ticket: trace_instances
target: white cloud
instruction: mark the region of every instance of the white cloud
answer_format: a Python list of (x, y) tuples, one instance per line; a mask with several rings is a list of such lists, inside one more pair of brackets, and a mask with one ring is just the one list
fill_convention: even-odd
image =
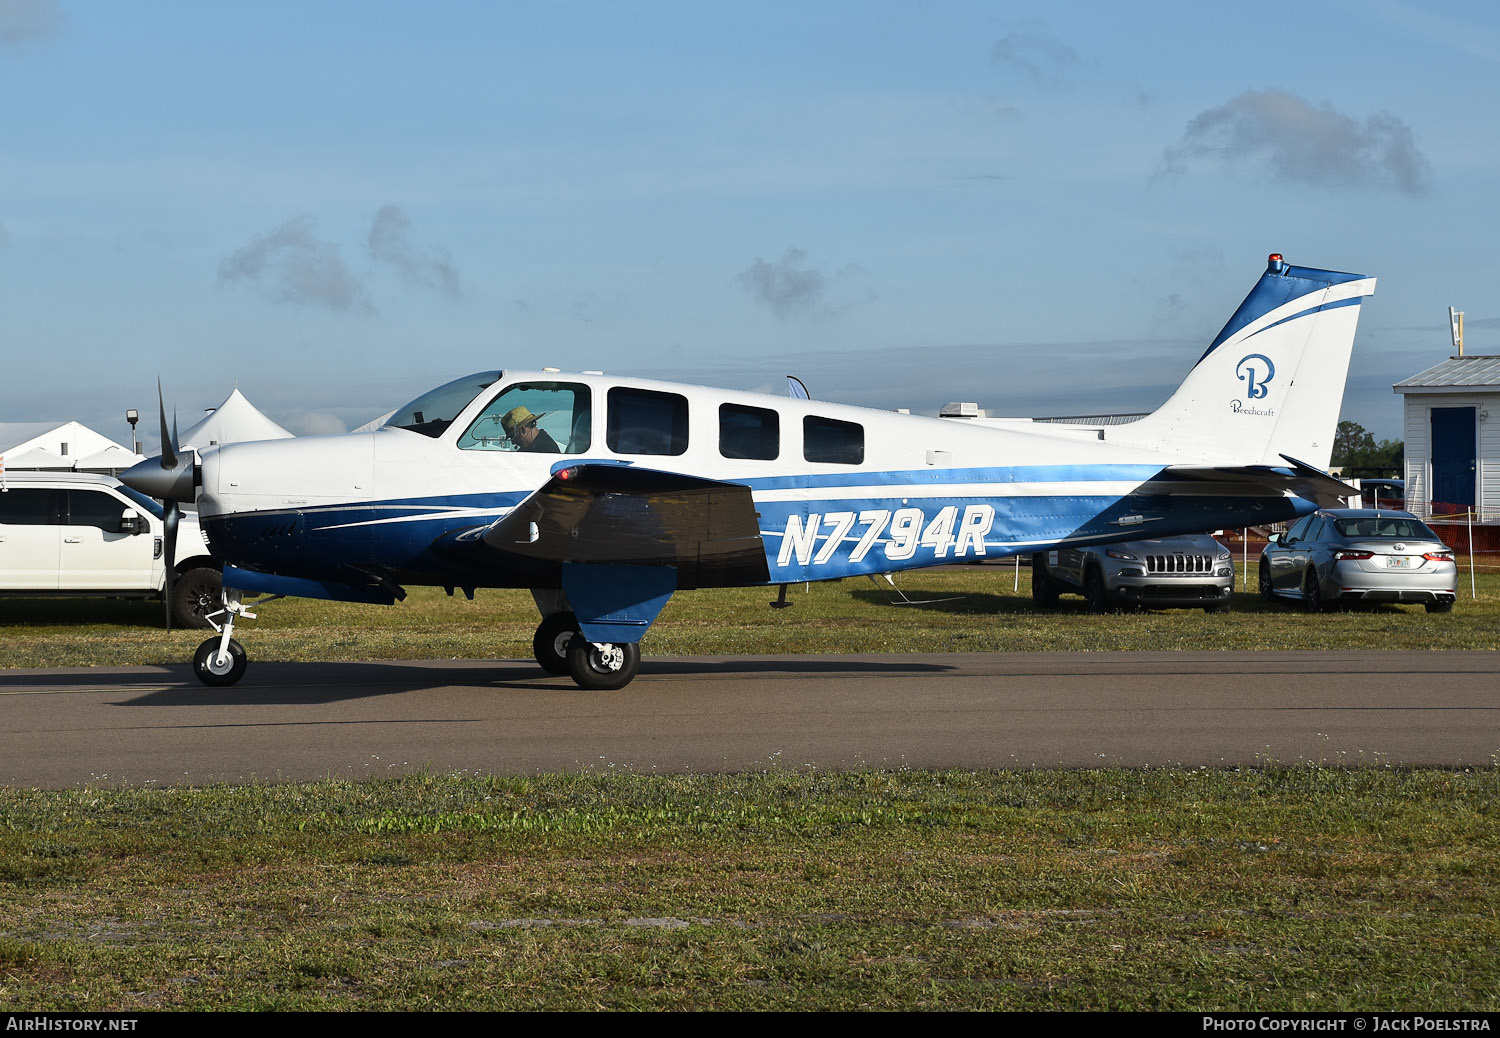
[(380, 208), (374, 219), (368, 237), (368, 248), (372, 258), (395, 268), (407, 284), (434, 289), (453, 300), (462, 295), (460, 275), (445, 249), (437, 246), (425, 248), (417, 246), (411, 239), (411, 221), (401, 208), (392, 203)]
[(368, 312), (373, 310), (361, 283), (344, 264), (337, 245), (319, 240), (313, 235), (314, 221), (312, 217), (304, 214), (290, 219), (267, 234), (259, 235), (219, 263), (220, 283), (248, 282), (276, 301), (326, 306), (334, 310)]
[(1377, 112), (1362, 121), (1337, 111), (1328, 103), (1316, 107), (1299, 96), (1278, 90), (1248, 91), (1222, 105), (1202, 111), (1190, 121), (1180, 142), (1164, 152), (1163, 172), (1180, 173), (1198, 159), (1216, 159), (1227, 167), (1257, 165), (1268, 169), (1276, 178), (1334, 188), (1356, 187), (1393, 190), (1413, 197), (1426, 193), (1431, 170), (1408, 125), (1389, 113)]

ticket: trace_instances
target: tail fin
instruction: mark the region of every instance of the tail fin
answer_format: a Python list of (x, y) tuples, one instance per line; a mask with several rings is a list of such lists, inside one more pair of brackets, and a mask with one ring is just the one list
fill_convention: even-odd
[(1361, 301), (1375, 290), (1374, 277), (1293, 266), (1273, 253), (1264, 274), (1173, 395), (1157, 411), (1143, 419), (1111, 431), (1112, 440), (1214, 464), (1281, 465), (1286, 454), (1326, 470), (1331, 454)]

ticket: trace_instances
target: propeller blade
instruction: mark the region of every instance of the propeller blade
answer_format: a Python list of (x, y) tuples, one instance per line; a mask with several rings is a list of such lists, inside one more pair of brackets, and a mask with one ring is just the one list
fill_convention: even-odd
[(164, 599), (166, 614), (166, 631), (171, 632), (173, 600), (173, 578), (178, 528), (181, 513), (179, 503), (169, 498), (164, 504), (164, 552), (165, 572)]
[(169, 438), (165, 410), (164, 399), (160, 379), (158, 379), (160, 430), (162, 444), (161, 465), (164, 469), (173, 469), (177, 467), (176, 444), (175, 436)]

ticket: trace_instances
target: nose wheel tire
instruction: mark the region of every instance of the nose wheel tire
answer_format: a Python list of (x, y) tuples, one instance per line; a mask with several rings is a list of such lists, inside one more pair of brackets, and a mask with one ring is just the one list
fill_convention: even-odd
[(572, 637), (567, 654), (568, 671), (577, 685), (588, 690), (616, 690), (627, 686), (638, 672), (640, 655), (638, 643), (604, 643), (597, 645), (580, 633)]
[(544, 618), (536, 629), (533, 641), (534, 658), (540, 667), (549, 674), (560, 675), (569, 673), (568, 650), (574, 635), (579, 634), (579, 626), (575, 615), (571, 612), (559, 612)]
[(236, 640), (230, 638), (227, 648), (227, 658), (221, 660), (219, 653), (221, 637), (213, 637), (204, 641), (195, 652), (193, 663), (194, 673), (204, 685), (218, 687), (233, 685), (242, 678), (247, 668), (248, 660), (245, 650)]

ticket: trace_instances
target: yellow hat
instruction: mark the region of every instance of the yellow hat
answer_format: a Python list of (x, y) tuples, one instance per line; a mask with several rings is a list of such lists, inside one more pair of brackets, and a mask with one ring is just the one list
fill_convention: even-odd
[(539, 415), (532, 413), (526, 406), (518, 406), (506, 413), (501, 419), (501, 425), (507, 436), (512, 436), (517, 428), (536, 421), (550, 412), (543, 412)]

